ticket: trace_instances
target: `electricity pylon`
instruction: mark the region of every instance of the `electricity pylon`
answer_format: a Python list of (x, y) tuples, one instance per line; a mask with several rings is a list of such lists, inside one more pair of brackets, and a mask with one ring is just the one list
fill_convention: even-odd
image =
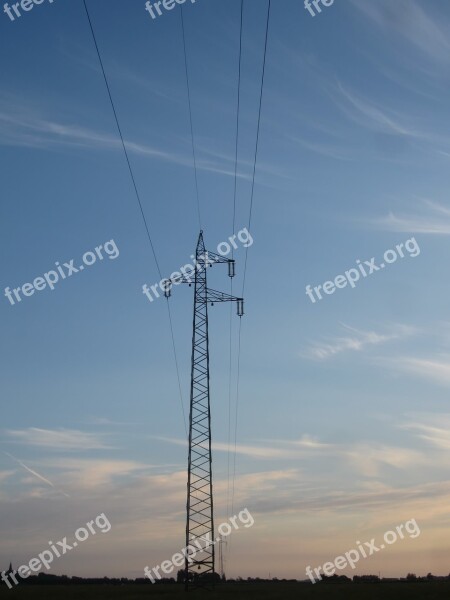
[(227, 543), (222, 537), (218, 543), (219, 543), (219, 572), (221, 580), (225, 577), (224, 564), (224, 553), (223, 546), (228, 544)]
[(214, 290), (207, 287), (207, 268), (219, 263), (228, 263), (228, 276), (235, 277), (235, 261), (205, 250), (203, 231), (200, 231), (196, 248), (195, 263), (192, 269), (184, 270), (183, 273), (165, 281), (165, 297), (170, 297), (173, 284), (186, 283), (195, 285), (192, 350), (190, 401), (187, 500), (186, 545), (190, 552), (186, 552), (185, 569), (185, 588), (202, 586), (215, 581), (215, 550), (212, 469), (210, 391), (208, 317), (208, 303), (225, 302), (237, 302), (237, 316), (243, 316), (243, 299)]

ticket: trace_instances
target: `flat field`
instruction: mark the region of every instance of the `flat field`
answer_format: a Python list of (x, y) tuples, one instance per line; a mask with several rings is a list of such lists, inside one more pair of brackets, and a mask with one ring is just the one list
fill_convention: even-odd
[[(328, 599), (351, 600), (421, 600), (450, 599), (450, 582), (430, 583), (366, 584), (332, 584), (308, 585), (291, 583), (265, 584), (239, 584), (221, 585), (210, 591), (198, 590), (188, 593), (192, 600), (202, 599), (233, 600), (320, 600)], [(156, 599), (175, 600), (186, 597), (183, 587), (178, 585), (91, 585), (57, 586), (19, 586), (11, 591), (3, 584), (0, 588), (0, 600), (15, 598), (19, 599), (66, 600), (131, 600)]]

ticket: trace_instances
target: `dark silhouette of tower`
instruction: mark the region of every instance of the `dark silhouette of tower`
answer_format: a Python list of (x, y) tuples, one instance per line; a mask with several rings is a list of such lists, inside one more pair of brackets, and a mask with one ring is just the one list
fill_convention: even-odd
[(197, 244), (193, 269), (178, 277), (165, 281), (165, 296), (170, 298), (172, 283), (195, 283), (191, 370), (187, 498), (186, 546), (185, 577), (186, 588), (205, 585), (215, 580), (215, 551), (212, 468), (209, 355), (208, 304), (219, 302), (237, 302), (237, 315), (243, 316), (243, 299), (207, 288), (207, 269), (215, 264), (228, 263), (228, 276), (235, 277), (235, 261), (206, 250), (201, 230)]

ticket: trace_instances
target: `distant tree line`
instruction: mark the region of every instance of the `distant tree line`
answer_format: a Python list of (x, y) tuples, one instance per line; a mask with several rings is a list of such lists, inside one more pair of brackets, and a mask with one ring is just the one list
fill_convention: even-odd
[[(103, 584), (114, 585), (153, 585), (149, 579), (144, 577), (135, 579), (123, 578), (111, 578), (107, 577), (95, 578), (70, 577), (65, 575), (58, 576), (45, 573), (41, 573), (21, 581), (21, 585), (87, 585), (91, 584), (99, 585)], [(352, 579), (344, 575), (334, 575), (330, 577), (323, 576), (321, 581), (317, 581), (317, 585), (334, 583), (338, 584), (387, 583), (417, 582), (422, 583), (450, 581), (450, 576), (435, 576), (430, 573), (422, 577), (410, 573), (404, 578), (381, 578), (376, 575), (355, 575)], [(241, 577), (235, 579), (222, 577), (216, 574), (214, 578), (216, 583), (225, 582), (229, 584), (278, 583), (297, 583), (305, 585), (313, 585), (309, 580), (300, 581), (296, 579), (289, 579), (249, 577), (245, 579)], [(155, 585), (184, 583), (184, 570), (179, 570), (176, 578), (163, 578), (156, 581)]]

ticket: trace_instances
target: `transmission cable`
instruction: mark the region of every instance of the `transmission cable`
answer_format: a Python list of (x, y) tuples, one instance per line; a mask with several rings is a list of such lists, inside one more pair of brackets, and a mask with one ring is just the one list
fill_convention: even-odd
[[(254, 160), (253, 169), (252, 183), (250, 205), (249, 214), (248, 229), (249, 233), (251, 229), (255, 184), (256, 169), (259, 146), (260, 130), (262, 107), (263, 93), (265, 80), (267, 48), (271, 8), (271, 0), (268, 0), (267, 16), (265, 37), (264, 50), (263, 64), (260, 94), (257, 127), (257, 131)], [(247, 246), (245, 255), (244, 274), (243, 278), (242, 295), (241, 297), (244, 297), (248, 256), (248, 246)]]
[[(242, 50), (243, 16), (243, 0), (240, 1), (240, 23), (239, 46), (239, 57), (238, 74), (237, 97), (236, 122), (235, 164), (233, 204), (232, 229), (232, 233), (235, 234), (236, 222), (237, 177), (238, 161), (240, 110), (241, 82)], [(229, 344), (229, 371), (228, 394), (228, 440), (227, 463), (227, 516), (231, 516), (229, 500), (230, 498), (230, 473), (231, 445), (231, 416), (232, 362), (232, 328), (233, 316), (232, 312), (233, 308), (230, 304)], [(233, 296), (233, 280), (231, 277), (230, 282), (230, 295)], [(232, 261), (234, 258), (234, 248), (231, 244)]]
[(202, 225), (200, 208), (199, 191), (198, 181), (197, 162), (195, 148), (194, 131), (193, 124), (192, 109), (190, 87), (188, 64), (186, 46), (186, 40), (183, 9), (185, 7), (181, 6), (180, 14), (181, 16), (181, 23), (183, 44), (185, 72), (187, 91), (189, 114), (190, 127), (194, 172), (197, 208), (197, 212), (199, 228), (202, 231)]
[[(256, 169), (259, 146), (262, 105), (265, 78), (269, 28), (271, 11), (271, 0), (268, 0), (267, 16), (266, 21), (263, 63), (259, 101), (256, 142), (255, 149), (250, 205), (249, 212), (248, 230), (250, 233), (251, 227), (253, 206), (255, 183)], [(238, 337), (237, 377), (236, 392), (236, 401), (235, 418), (233, 470), (232, 487), (232, 501), (231, 505), (232, 513), (234, 510), (236, 467), (237, 441), (238, 418), (240, 387), (240, 368), (241, 346), (241, 325), (242, 321), (240, 318)], [(243, 278), (242, 293), (241, 297), (244, 297), (245, 283), (246, 279), (248, 255), (248, 247), (247, 245), (245, 256), (244, 271)]]
[(151, 236), (148, 224), (144, 212), (140, 196), (134, 175), (126, 146), (112, 96), (109, 84), (99, 49), (93, 26), (87, 6), (86, 0), (83, 0), (84, 5), (97, 54), (100, 64), (111, 105), (121, 142), (134, 188), (136, 196), (144, 223), (158, 272), (162, 280), (162, 275)]
[[(93, 25), (87, 5), (86, 0), (83, 0), (84, 7), (89, 24), (106, 87), (117, 128), (133, 185), (136, 197), (147, 234), (153, 256), (160, 278), (163, 279), (161, 271), (152, 239), (149, 226), (144, 211), (140, 195), (129, 156), (113, 99), (110, 87), (97, 41)], [(167, 302), (168, 313), (171, 333), (173, 350), (180, 396), (180, 400), (183, 416), (185, 432), (187, 437), (187, 426), (181, 387), (179, 369), (175, 344), (171, 313), (169, 302)]]

